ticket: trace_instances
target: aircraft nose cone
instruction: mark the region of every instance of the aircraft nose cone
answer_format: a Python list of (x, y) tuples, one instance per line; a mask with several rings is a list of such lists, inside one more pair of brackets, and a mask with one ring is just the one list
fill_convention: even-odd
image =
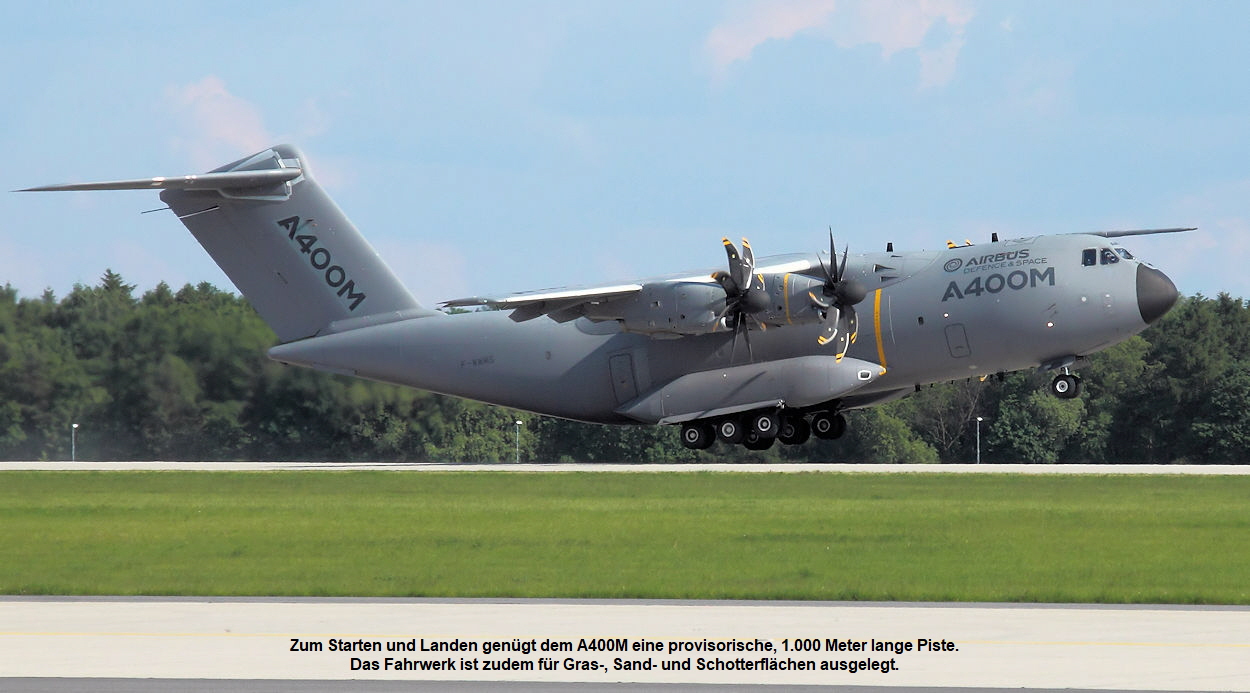
[(1140, 264), (1137, 269), (1136, 285), (1139, 310), (1143, 321), (1148, 324), (1152, 323), (1166, 313), (1175, 303), (1178, 297), (1178, 292), (1172, 281), (1161, 271)]

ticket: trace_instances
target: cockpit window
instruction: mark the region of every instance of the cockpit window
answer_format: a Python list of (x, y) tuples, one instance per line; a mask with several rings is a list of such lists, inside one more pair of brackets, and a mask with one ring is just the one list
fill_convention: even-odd
[(1133, 260), (1134, 256), (1126, 249), (1117, 247), (1115, 250), (1120, 256), (1126, 260)]
[(1110, 248), (1102, 248), (1100, 258), (1103, 265), (1119, 263), (1120, 259)]
[(1094, 266), (1097, 262), (1097, 250), (1093, 248), (1083, 250), (1082, 256), (1082, 266)]

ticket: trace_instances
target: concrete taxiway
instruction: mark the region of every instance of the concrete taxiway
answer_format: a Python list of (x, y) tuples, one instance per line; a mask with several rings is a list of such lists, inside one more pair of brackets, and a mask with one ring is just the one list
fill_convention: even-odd
[(132, 598), (0, 597), (0, 678), (41, 678), (521, 682), (563, 684), (762, 684), (885, 687), (1050, 688), (1195, 691), (1250, 691), (1250, 607), (1220, 607), (695, 601), (286, 598)]

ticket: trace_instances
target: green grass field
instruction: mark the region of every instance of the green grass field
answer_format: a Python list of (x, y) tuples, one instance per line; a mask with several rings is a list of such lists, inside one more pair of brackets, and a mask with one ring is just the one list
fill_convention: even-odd
[(1250, 604), (1250, 477), (642, 473), (137, 472), (8, 472), (0, 474), (0, 592), (9, 594), (288, 595), (916, 600)]

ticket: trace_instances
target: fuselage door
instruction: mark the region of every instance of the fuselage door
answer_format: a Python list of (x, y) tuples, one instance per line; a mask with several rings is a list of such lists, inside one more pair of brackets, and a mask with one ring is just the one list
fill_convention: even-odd
[(612, 355), (609, 360), (609, 365), (614, 393), (618, 404), (623, 404), (636, 398), (638, 394), (631, 355), (625, 352)]

